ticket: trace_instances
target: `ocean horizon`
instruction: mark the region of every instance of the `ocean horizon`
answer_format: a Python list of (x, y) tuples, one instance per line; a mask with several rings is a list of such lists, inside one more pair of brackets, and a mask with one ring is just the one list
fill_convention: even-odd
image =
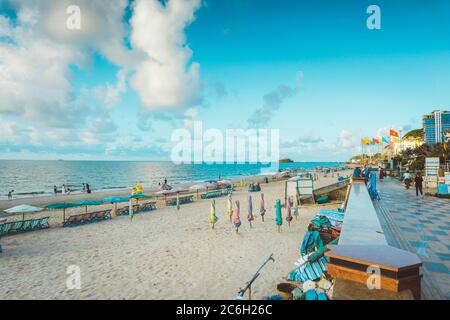
[[(223, 179), (236, 179), (242, 177), (262, 175), (261, 169), (268, 169), (269, 165), (245, 163), (227, 164), (175, 164), (169, 161), (123, 161), (115, 160), (111, 161), (87, 160), (0, 160), (0, 200), (6, 199), (9, 191), (14, 190), (13, 194), (14, 198), (23, 198), (49, 195), (53, 194), (53, 188), (56, 184), (58, 191), (64, 183), (74, 194), (82, 191), (83, 183), (88, 183), (93, 192), (132, 188), (140, 181), (145, 189), (155, 189), (159, 183), (166, 178), (170, 185), (184, 184), (212, 180), (216, 180), (219, 176)], [(323, 167), (335, 167), (343, 165), (343, 162), (292, 162), (292, 163), (279, 163), (279, 169), (311, 169)]]

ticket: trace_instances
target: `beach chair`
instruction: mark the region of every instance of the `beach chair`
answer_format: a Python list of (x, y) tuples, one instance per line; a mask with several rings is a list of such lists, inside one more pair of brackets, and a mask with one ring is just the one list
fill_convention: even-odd
[(38, 229), (49, 228), (49, 217), (44, 217), (39, 219), (39, 225), (37, 227)]
[(24, 232), (32, 230), (31, 225), (32, 227), (32, 223), (33, 221), (31, 220), (25, 220), (24, 222), (23, 220), (22, 230), (20, 230)]
[(86, 214), (81, 214), (81, 223), (84, 224), (93, 222), (91, 220), (91, 213), (84, 213)]
[(71, 216), (70, 215), (66, 221), (65, 221), (63, 225), (64, 227), (68, 226), (72, 226), (76, 223), (77, 219), (78, 218), (74, 215)]
[(22, 231), (22, 226), (23, 228), (24, 221), (14, 221), (16, 222), (12, 222), (11, 233), (17, 233)]
[(129, 207), (121, 207), (123, 208), (119, 208), (117, 211), (117, 216), (120, 216), (129, 215)]
[(147, 203), (143, 203), (140, 207), (140, 210), (138, 211), (144, 212), (154, 210), (156, 209), (156, 202), (145, 202)]
[(9, 234), (11, 230), (12, 224), (11, 222), (6, 222), (8, 223), (3, 224), (3, 235), (5, 235)]

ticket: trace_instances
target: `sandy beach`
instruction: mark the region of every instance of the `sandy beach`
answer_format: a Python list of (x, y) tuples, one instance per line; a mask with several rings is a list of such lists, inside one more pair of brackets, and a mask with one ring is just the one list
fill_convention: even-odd
[[(44, 230), (4, 237), (0, 240), (4, 250), (0, 257), (0, 299), (233, 299), (263, 261), (273, 252), (275, 263), (269, 263), (253, 286), (253, 297), (257, 299), (276, 293), (276, 285), (293, 269), (293, 263), (298, 257), (298, 249), (309, 221), (318, 209), (318, 205), (306, 205), (300, 208), (298, 221), (293, 221), (289, 228), (285, 220), (280, 234), (276, 231), (274, 203), (276, 199), (282, 199), (284, 194), (284, 181), (277, 181), (261, 185), (265, 196), (267, 213), (264, 223), (259, 215), (259, 193), (252, 193), (254, 211), (258, 215), (251, 229), (247, 220), (247, 198), (249, 194), (245, 187), (233, 193), (233, 200), (240, 200), (242, 225), (237, 235), (228, 219), (226, 197), (216, 198), (216, 210), (219, 220), (213, 230), (209, 222), (209, 200), (197, 200), (193, 203), (182, 205), (180, 212), (174, 208), (160, 207), (155, 211), (136, 215), (132, 221), (127, 217), (116, 217), (108, 221), (71, 228), (54, 227)], [(72, 265), (79, 266), (81, 271), (81, 289), (67, 289), (67, 268)], [(38, 215), (51, 214), (53, 226), (62, 223), (61, 211), (50, 211)], [(321, 177), (315, 187), (320, 187), (336, 182), (336, 177)], [(336, 208), (341, 204), (337, 202), (320, 206), (326, 208)]]

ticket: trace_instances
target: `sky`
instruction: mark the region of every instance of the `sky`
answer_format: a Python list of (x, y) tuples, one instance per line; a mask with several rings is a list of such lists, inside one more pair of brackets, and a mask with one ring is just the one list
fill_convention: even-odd
[[(360, 138), (385, 136), (390, 128), (406, 131), (421, 127), (421, 116), (436, 109), (450, 110), (450, 1), (413, 1), (349, 0), (345, 1), (195, 0), (138, 0), (90, 1), (86, 0), (36, 1), (0, 0), (0, 159), (151, 160), (169, 160), (174, 144), (170, 135), (180, 127), (191, 131), (195, 121), (201, 121), (204, 129), (255, 128), (279, 129), (280, 135), (280, 156), (300, 161), (344, 161), (360, 151)], [(374, 4), (380, 8), (381, 29), (371, 30), (367, 26), (367, 8)], [(68, 9), (71, 4), (80, 8), (80, 29), (69, 29), (66, 22), (75, 12)]]

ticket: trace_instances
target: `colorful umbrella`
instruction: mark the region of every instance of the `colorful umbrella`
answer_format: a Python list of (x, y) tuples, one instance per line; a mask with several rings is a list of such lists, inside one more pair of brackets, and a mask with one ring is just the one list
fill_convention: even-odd
[(264, 195), (265, 194), (261, 193), (261, 197), (260, 210), (260, 214), (262, 218), (263, 223), (264, 222), (264, 218), (266, 211), (264, 201)]
[(248, 213), (247, 220), (248, 220), (250, 224), (250, 228), (252, 228), (252, 222), (255, 218), (253, 214), (252, 198), (250, 195), (248, 198)]
[(238, 233), (238, 230), (241, 225), (240, 216), (240, 204), (239, 200), (236, 200), (235, 202), (234, 219), (234, 225), (236, 228), (236, 233)]
[(277, 199), (276, 202), (276, 221), (278, 232), (280, 232), (283, 221), (281, 207), (281, 203), (279, 199)]
[(232, 201), (232, 197), (230, 193), (228, 196), (228, 213), (230, 221), (231, 224), (232, 222), (233, 212)]
[(214, 198), (211, 202), (210, 213), (210, 222), (212, 225), (212, 229), (214, 229), (215, 224), (218, 220), (218, 217), (216, 216), (215, 205), (215, 201)]
[(290, 223), (293, 219), (291, 212), (291, 208), (290, 201), (291, 200), (287, 199), (286, 204), (286, 220), (288, 223), (288, 224), (290, 228)]

